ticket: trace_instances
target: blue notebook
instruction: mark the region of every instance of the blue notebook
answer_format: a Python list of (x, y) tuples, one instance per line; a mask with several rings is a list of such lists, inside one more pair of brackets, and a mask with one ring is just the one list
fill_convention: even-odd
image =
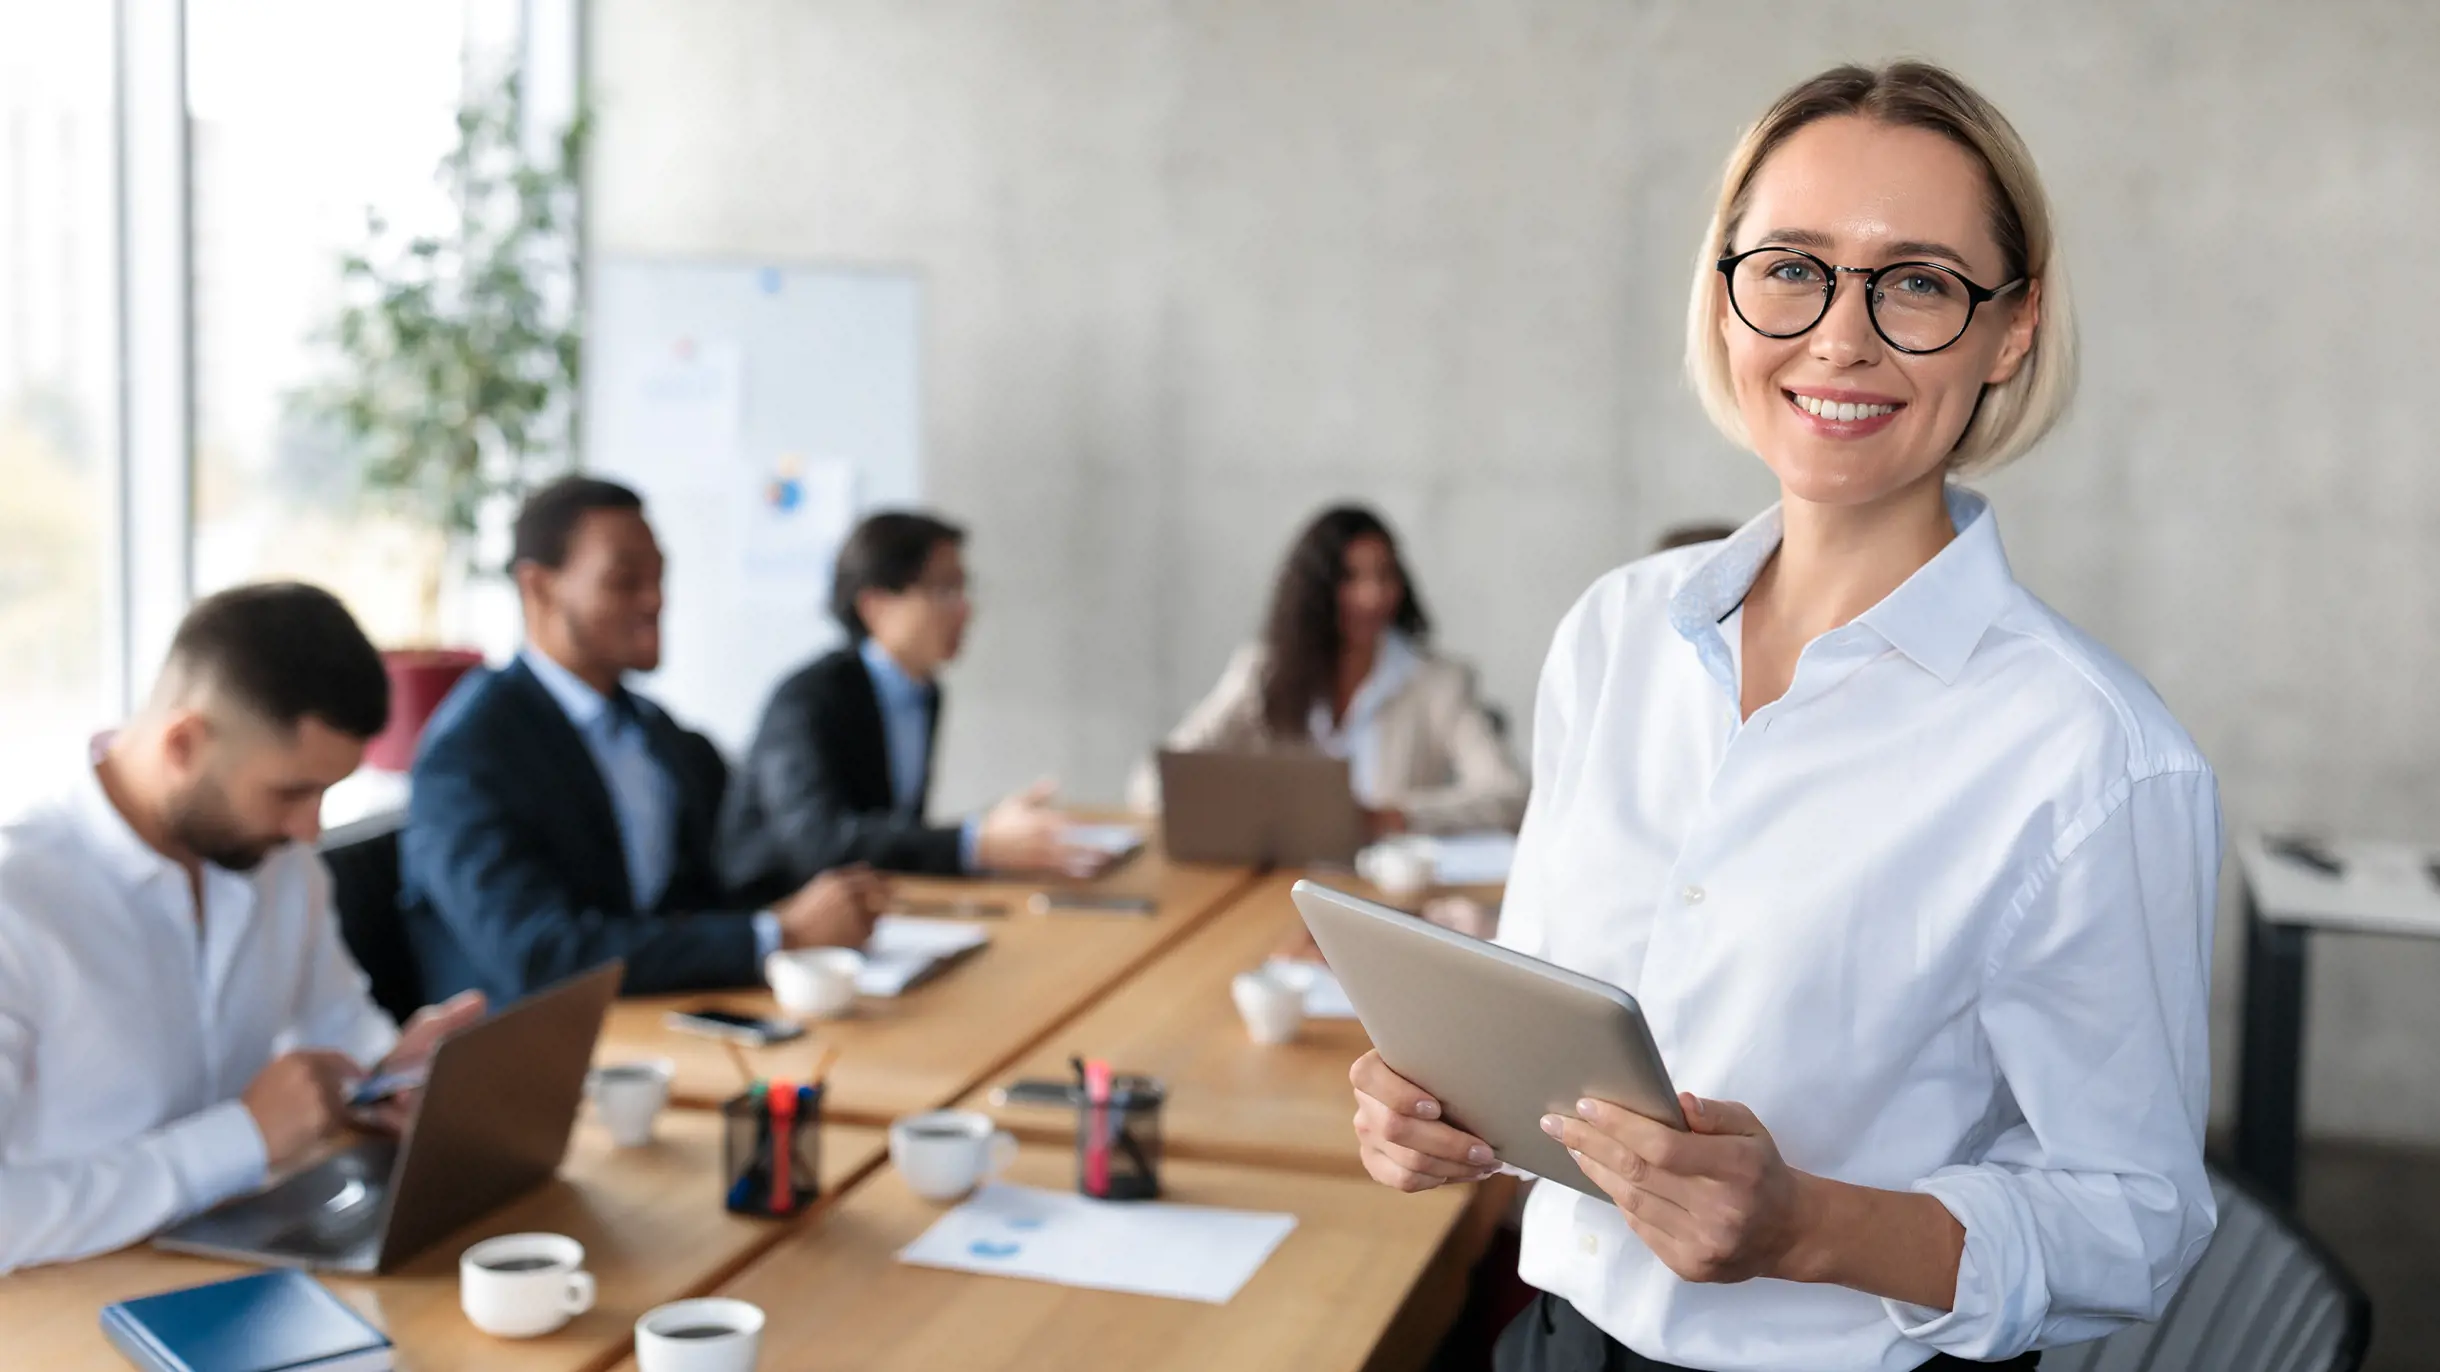
[(386, 1372), (393, 1366), (391, 1341), (302, 1271), (277, 1270), (113, 1304), (102, 1309), (100, 1322), (107, 1337), (135, 1366), (148, 1372)]

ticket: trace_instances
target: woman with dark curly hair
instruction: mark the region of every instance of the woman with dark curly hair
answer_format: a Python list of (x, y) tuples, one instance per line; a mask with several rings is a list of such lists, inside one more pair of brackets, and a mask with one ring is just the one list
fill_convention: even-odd
[[(1429, 618), (1398, 554), (1395, 538), (1377, 514), (1358, 505), (1327, 508), (1305, 527), (1290, 550), (1275, 587), (1262, 640), (1237, 651), (1216, 687), (1165, 740), (1168, 750), (1241, 751), (1313, 749), (1349, 759), (1352, 785), (1375, 834), (1515, 828), (1523, 810), (1526, 784), (1476, 693), (1472, 668), (1428, 649)], [(1147, 767), (1133, 787), (1140, 808), (1154, 808), (1157, 787)]]

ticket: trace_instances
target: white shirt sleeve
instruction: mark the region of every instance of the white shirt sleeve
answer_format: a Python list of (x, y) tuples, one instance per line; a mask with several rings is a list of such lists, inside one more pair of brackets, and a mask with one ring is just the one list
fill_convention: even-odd
[(295, 1046), (340, 1051), (370, 1069), (395, 1047), (399, 1027), (370, 999), (369, 980), (346, 947), (336, 919), (331, 880), (325, 863), (316, 855), (307, 865), (308, 903), (305, 925), (312, 945), (305, 960), (305, 976), (298, 990), (292, 1019)]
[(2215, 1207), (2201, 1156), (2209, 1081), (2208, 980), (2221, 836), (2214, 778), (2198, 764), (2130, 780), (2088, 810), (2059, 842), (2056, 867), (2035, 874), (1998, 936), (1979, 1011), (1982, 1029), (2023, 1121), (2001, 1133), (1978, 1164), (1942, 1168), (1915, 1187), (1938, 1198), (1967, 1230), (1953, 1308), (1949, 1313), (1885, 1301), (1904, 1336), (1966, 1360), (2003, 1360), (2031, 1348), (2091, 1340), (2130, 1322), (2156, 1320), (2214, 1231)]
[[(88, 1256), (132, 1243), (178, 1219), (260, 1184), (266, 1169), (265, 1143), (241, 1101), (226, 1101), (128, 1140), (75, 1157), (34, 1164), (0, 1162), (0, 1274), (30, 1265)], [(0, 1138), (11, 1136), (17, 1113), (30, 1108), (35, 1031), (43, 1013), (40, 989), (7, 946), (0, 945)]]
[(1534, 707), (1529, 789), (1510, 877), (1502, 897), (1495, 943), (1530, 956), (1548, 958), (1547, 908), (1553, 898), (1546, 860), (1548, 815), (1565, 800), (1564, 760), (1569, 756), (1569, 741), (1577, 693), (1579, 644), (1594, 616), (1589, 606), (1598, 585), (1565, 615), (1555, 633), (1538, 682)]

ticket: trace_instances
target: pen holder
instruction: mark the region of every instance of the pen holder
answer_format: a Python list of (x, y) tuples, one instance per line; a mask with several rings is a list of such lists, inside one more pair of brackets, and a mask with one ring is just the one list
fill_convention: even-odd
[(819, 1195), (819, 1127), (823, 1087), (763, 1082), (723, 1104), (723, 1194), (725, 1208), (736, 1214), (780, 1218), (803, 1212)]
[(1078, 1190), (1086, 1196), (1114, 1200), (1156, 1199), (1160, 1194), (1161, 1114), (1166, 1092), (1159, 1083), (1143, 1077), (1117, 1077), (1113, 1082), (1108, 1104), (1096, 1104), (1080, 1097), (1077, 1101)]

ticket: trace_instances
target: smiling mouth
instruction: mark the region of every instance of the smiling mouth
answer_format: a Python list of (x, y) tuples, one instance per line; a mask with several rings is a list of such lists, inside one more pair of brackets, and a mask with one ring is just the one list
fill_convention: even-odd
[(1794, 406), (1817, 418), (1834, 422), (1855, 422), (1890, 415), (1903, 408), (1903, 404), (1866, 404), (1832, 401), (1788, 391), (1783, 392)]

